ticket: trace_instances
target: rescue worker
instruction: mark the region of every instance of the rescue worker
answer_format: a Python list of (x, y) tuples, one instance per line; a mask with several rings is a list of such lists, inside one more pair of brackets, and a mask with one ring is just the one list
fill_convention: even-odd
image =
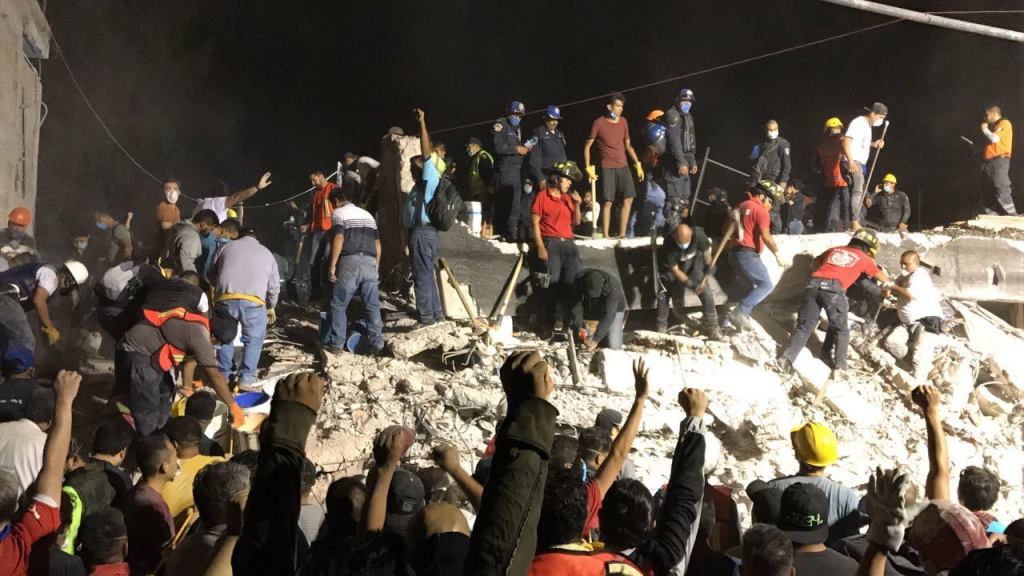
[(310, 183), (315, 188), (307, 215), (307, 222), (299, 227), (299, 232), (306, 235), (303, 246), (303, 251), (306, 256), (304, 262), (309, 266), (310, 290), (310, 300), (318, 301), (324, 282), (324, 263), (326, 259), (325, 253), (330, 242), (331, 218), (332, 209), (330, 195), (336, 185), (325, 176), (324, 170), (314, 170), (310, 175)]
[(171, 229), (164, 251), (165, 260), (163, 267), (171, 269), (175, 275), (185, 272), (194, 272), (201, 275), (201, 270), (204, 266), (204, 252), (203, 239), (211, 236), (221, 223), (215, 212), (207, 208), (196, 213), (190, 221), (181, 221)]
[(990, 106), (986, 111), (984, 121), (981, 125), (981, 131), (988, 141), (984, 148), (982, 170), (990, 180), (994, 195), (983, 197), (982, 206), (986, 214), (997, 214), (1000, 210), (1007, 215), (1017, 215), (1013, 199), (1009, 169), (1012, 152), (1013, 128), (1009, 120), (1002, 117), (1000, 106)]
[(549, 169), (557, 163), (567, 161), (566, 146), (566, 140), (563, 132), (557, 127), (562, 119), (560, 110), (556, 105), (548, 105), (544, 117), (544, 123), (535, 129), (533, 136), (536, 141), (536, 145), (532, 147), (529, 155), (530, 169), (530, 175), (538, 189), (543, 187), (546, 182), (543, 170)]
[(672, 106), (665, 113), (663, 121), (667, 127), (666, 138), (666, 158), (663, 159), (665, 188), (668, 203), (675, 200), (688, 205), (691, 194), (690, 176), (698, 173), (696, 155), (697, 147), (694, 120), (690, 113), (694, 100), (693, 90), (682, 88), (677, 96)]
[(36, 254), (35, 250), (36, 246), (34, 238), (28, 234), (28, 228), (32, 223), (32, 213), (25, 207), (16, 207), (9, 213), (8, 218), (7, 228), (0, 230), (0, 271), (35, 260)]
[(889, 173), (884, 176), (881, 184), (877, 185), (873, 193), (865, 198), (864, 203), (868, 210), (865, 225), (882, 232), (891, 232), (898, 231), (902, 233), (906, 231), (911, 213), (910, 200), (906, 194), (896, 188), (897, 180), (894, 174)]
[(579, 254), (574, 240), (573, 227), (582, 221), (580, 206), (582, 199), (578, 193), (572, 190), (573, 184), (583, 178), (576, 162), (568, 161), (556, 165), (549, 169), (547, 186), (537, 196), (532, 209), (533, 238), (537, 258), (544, 265), (547, 272), (545, 291), (546, 308), (550, 318), (560, 318), (568, 325), (563, 299), (571, 293), (571, 288), (580, 266)]
[(509, 106), (507, 116), (494, 124), (493, 129), (494, 148), (497, 159), (497, 179), (496, 218), (501, 228), (496, 231), (508, 241), (518, 241), (527, 234), (527, 230), (520, 228), (530, 206), (524, 204), (522, 174), (523, 157), (529, 153), (529, 149), (522, 143), (520, 125), (521, 119), (525, 112), (524, 103), (514, 100)]
[(662, 158), (666, 149), (666, 127), (661, 121), (664, 116), (664, 111), (655, 109), (650, 112), (647, 117), (648, 122), (644, 135), (646, 144), (641, 152), (641, 164), (645, 173), (641, 191), (642, 199), (638, 199), (640, 205), (636, 212), (636, 221), (634, 229), (634, 235), (656, 234), (664, 226), (666, 197), (665, 191), (661, 184), (664, 180)]
[(176, 204), (180, 197), (180, 184), (177, 180), (169, 179), (164, 182), (162, 186), (162, 192), (165, 198), (158, 203), (156, 211), (156, 216), (158, 228), (158, 237), (161, 242), (165, 240), (165, 236), (169, 230), (181, 220), (181, 210)]
[(866, 192), (865, 187), (865, 181), (867, 165), (872, 149), (881, 150), (886, 143), (882, 138), (874, 139), (872, 129), (883, 125), (887, 114), (887, 106), (880, 102), (875, 102), (871, 108), (866, 108), (867, 114), (859, 116), (850, 122), (845, 133), (844, 144), (844, 153), (847, 160), (847, 166), (852, 178), (850, 194), (851, 213), (851, 227), (854, 231), (859, 228), (863, 207), (863, 200)]
[(108, 234), (106, 249), (100, 259), (100, 263), (105, 269), (132, 258), (133, 251), (132, 236), (128, 226), (118, 221), (105, 209), (101, 209), (94, 212), (95, 224), (98, 229)]
[[(768, 120), (765, 126), (765, 140), (753, 147), (750, 159), (754, 162), (751, 173), (751, 177), (756, 180), (767, 180), (778, 184), (781, 189), (786, 190), (791, 168), (791, 152), (790, 143), (779, 135), (779, 126), (776, 120)], [(772, 234), (783, 234), (783, 223), (781, 215), (782, 201), (774, 204), (771, 212)]]
[[(607, 272), (592, 268), (581, 271), (575, 278), (573, 285), (573, 301), (571, 330), (578, 335), (579, 341), (587, 350), (592, 351), (602, 345), (608, 349), (618, 350), (622, 348), (625, 307), (625, 297), (620, 281)], [(597, 327), (591, 335), (585, 328), (585, 319), (599, 319)]]
[[(622, 115), (625, 100), (625, 96), (620, 93), (614, 93), (608, 96), (606, 104), (607, 113), (593, 121), (589, 137), (585, 142), (583, 151), (587, 174), (591, 182), (599, 182), (599, 199), (601, 207), (601, 224), (604, 238), (610, 237), (610, 228), (613, 205), (617, 203), (620, 205), (617, 237), (625, 237), (627, 230), (627, 226), (632, 204), (636, 194), (633, 177), (628, 168), (627, 159), (631, 160), (639, 181), (644, 181), (644, 171), (637, 155), (631, 144), (628, 122)], [(596, 165), (592, 164), (591, 147), (596, 141), (600, 154), (600, 165), (601, 173), (599, 179)]]
[(9, 347), (18, 346), (33, 350), (35, 346), (35, 339), (26, 314), (27, 310), (35, 309), (39, 319), (41, 331), (51, 347), (59, 341), (60, 333), (52, 321), (48, 303), (49, 299), (56, 294), (71, 296), (73, 302), (77, 302), (77, 289), (87, 281), (89, 276), (87, 268), (78, 261), (68, 260), (62, 266), (48, 265), (39, 262), (23, 264), (0, 273), (0, 354)]
[(175, 392), (171, 370), (181, 364), (186, 355), (195, 359), (196, 365), (203, 371), (206, 381), (229, 408), (233, 425), (240, 426), (244, 420), (244, 415), (232, 395), (225, 378), (218, 368), (216, 353), (210, 337), (209, 322), (201, 310), (206, 295), (197, 285), (182, 278), (174, 278), (161, 281), (147, 287), (139, 297), (139, 315), (117, 344), (115, 352), (115, 395), (126, 400), (137, 433), (146, 436), (162, 428), (170, 416), (171, 400)]
[(781, 191), (775, 183), (766, 180), (757, 182), (748, 192), (748, 199), (737, 206), (740, 224), (738, 232), (729, 238), (732, 248), (729, 252), (729, 262), (736, 274), (750, 284), (751, 288), (728, 316), (730, 323), (741, 329), (750, 329), (751, 321), (750, 316), (754, 308), (770, 294), (774, 286), (760, 255), (766, 247), (773, 253), (779, 266), (783, 268), (788, 268), (791, 262), (780, 253), (771, 233), (769, 211), (773, 203), (780, 201)]
[(693, 227), (686, 223), (678, 223), (668, 235), (659, 250), (659, 278), (660, 284), (657, 305), (657, 330), (663, 333), (667, 331), (672, 302), (682, 303), (687, 289), (694, 291), (700, 299), (702, 310), (702, 329), (710, 340), (718, 340), (720, 336), (717, 314), (713, 295), (708, 288), (698, 289), (705, 276), (712, 273), (710, 268), (711, 258), (711, 242), (700, 227)]
[(792, 235), (803, 235), (805, 210), (809, 198), (803, 194), (805, 187), (803, 181), (797, 178), (793, 178), (786, 184), (784, 196), (780, 213), (782, 225), (782, 233)]
[(164, 279), (159, 268), (146, 263), (138, 264), (128, 261), (107, 269), (94, 289), (97, 296), (97, 305), (96, 312), (98, 323), (116, 342), (133, 323), (138, 312), (133, 305), (135, 298), (147, 287)]
[(935, 342), (935, 335), (942, 333), (942, 321), (945, 315), (941, 302), (941, 295), (935, 286), (930, 273), (921, 263), (919, 252), (911, 250), (903, 253), (900, 260), (901, 272), (888, 290), (897, 297), (897, 321), (907, 332), (906, 351), (902, 359), (907, 362), (918, 384), (927, 384), (929, 374), (933, 366)]
[(851, 180), (848, 170), (849, 163), (846, 159), (842, 120), (833, 116), (825, 121), (823, 138), (817, 143), (815, 160), (816, 166), (822, 175), (822, 190), (817, 198), (814, 216), (815, 233), (846, 231), (850, 225), (850, 204), (849, 187)]
[(426, 126), (425, 113), (417, 108), (415, 113), (419, 127), (422, 156), (412, 161), (418, 172), (418, 181), (407, 197), (402, 209), (402, 223), (408, 233), (408, 249), (418, 320), (417, 328), (431, 325), (445, 320), (436, 279), (435, 268), (438, 255), (439, 231), (431, 222), (426, 208), (439, 188), (446, 166), (444, 160), (445, 150), (441, 143), (432, 141)]
[(892, 287), (889, 277), (875, 262), (880, 242), (874, 231), (862, 227), (855, 232), (848, 245), (830, 248), (816, 258), (812, 264), (810, 278), (805, 288), (801, 305), (798, 312), (796, 327), (779, 359), (782, 369), (789, 371), (817, 324), (822, 310), (827, 314), (828, 328), (821, 352), (823, 360), (839, 373), (847, 368), (847, 353), (850, 333), (848, 320), (849, 304), (846, 294), (847, 290), (863, 276), (878, 281), (884, 289)]
[(482, 223), (481, 236), (488, 239), (493, 233), (493, 220), (495, 180), (494, 157), (483, 148), (480, 140), (474, 136), (467, 140), (466, 152), (470, 159), (467, 181), (470, 201), (481, 202)]

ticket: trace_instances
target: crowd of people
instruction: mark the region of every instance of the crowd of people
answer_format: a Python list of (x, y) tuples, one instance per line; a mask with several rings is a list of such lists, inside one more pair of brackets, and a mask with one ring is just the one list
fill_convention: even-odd
[[(702, 223), (691, 218), (691, 177), (699, 172), (691, 90), (682, 89), (670, 108), (648, 114), (642, 149), (633, 149), (622, 94), (612, 94), (583, 146), (583, 168), (569, 158), (559, 108), (550, 105), (531, 139), (522, 140), (523, 103), (517, 101), (493, 127), (493, 157), (478, 137), (468, 140), (469, 170), (458, 172), (443, 143), (430, 136), (424, 111), (415, 110), (416, 137), (394, 126), (385, 137), (403, 160), (400, 212), (418, 330), (446, 319), (437, 284), (438, 243), (463, 199), (482, 204), (483, 231), (527, 246), (532, 289), (540, 296), (539, 331), (566, 328), (585, 350), (622, 347), (627, 303), (620, 279), (604, 270), (584, 267), (576, 242), (581, 235), (662, 237), (655, 260), (657, 330), (671, 330), (672, 310), (694, 294), (701, 305), (700, 335), (709, 339), (754, 327), (753, 312), (774, 288), (762, 254), (767, 249), (783, 269), (791, 264), (772, 235), (849, 230), (850, 242), (827, 250), (813, 260), (793, 333), (777, 357), (780, 371), (795, 371), (823, 311), (829, 323), (821, 355), (838, 379), (846, 376), (852, 292), (873, 298), (882, 339), (906, 341), (901, 361), (919, 383), (912, 397), (925, 418), (930, 467), (922, 499), (907, 492), (913, 481), (897, 470), (872, 470), (865, 494), (829, 479), (827, 469), (840, 455), (837, 439), (826, 423), (809, 422), (791, 432), (798, 473), (746, 486), (755, 524), (740, 527), (733, 490), (712, 483), (720, 443), (703, 427), (707, 399), (700, 390), (683, 389), (679, 396), (681, 422), (668, 483), (653, 491), (634, 472), (628, 458), (650, 389), (645, 365), (635, 366), (636, 398), (627, 416), (606, 409), (576, 436), (557, 434), (551, 371), (538, 353), (514, 353), (500, 370), (508, 410), (471, 474), (454, 446), (434, 446), (435, 462), (459, 488), (434, 490), (435, 475), (403, 464), (415, 432), (397, 425), (382, 431), (371, 448), (374, 464), (367, 475), (334, 480), (326, 491), (325, 508), (312, 496), (318, 468), (305, 457), (306, 440), (320, 408), (325, 382), (309, 373), (278, 381), (258, 451), (236, 451), (208, 432), (218, 418), (237, 428), (247, 423), (238, 395), (262, 392), (268, 381), (258, 378), (264, 340), (295, 275), (307, 274), (311, 301), (324, 311), (318, 344), (327, 353), (388, 354), (380, 297), (382, 245), (377, 160), (347, 153), (335, 180), (315, 169), (308, 209), (292, 206), (293, 245), (272, 252), (244, 222), (243, 203), (272, 184), (270, 172), (235, 193), (198, 199), (190, 217), (181, 217), (181, 183), (168, 179), (145, 242), (108, 207), (93, 210), (94, 230), (71, 230), (66, 257), (42, 260), (29, 233), (32, 211), (16, 207), (0, 237), (0, 574), (693, 574), (758, 576), (792, 574), (1024, 574), (1024, 522), (1002, 523), (991, 514), (1001, 480), (982, 467), (962, 470), (957, 503), (949, 499), (950, 472), (936, 389), (929, 385), (935, 334), (943, 332), (944, 312), (927, 264), (915, 250), (902, 253), (898, 276), (878, 266), (879, 231), (906, 231), (911, 205), (892, 174), (867, 191), (869, 153), (884, 146), (886, 106), (877, 102), (845, 128), (839, 118), (828, 119), (817, 151), (824, 189), (809, 212), (805, 185), (791, 175), (792, 146), (772, 120), (752, 154), (752, 178), (735, 208), (723, 190), (712, 190)], [(36, 358), (60, 349), (68, 331), (95, 325), (102, 329), (114, 357), (113, 390), (94, 430), (71, 437), (72, 408), (82, 377), (62, 370), (48, 383)], [(1014, 213), (1007, 175), (1013, 129), (996, 106), (987, 110), (985, 168), (1002, 211)], [(722, 254), (741, 289), (733, 309), (720, 314), (708, 284)], [(471, 518), (451, 502), (473, 509)]]

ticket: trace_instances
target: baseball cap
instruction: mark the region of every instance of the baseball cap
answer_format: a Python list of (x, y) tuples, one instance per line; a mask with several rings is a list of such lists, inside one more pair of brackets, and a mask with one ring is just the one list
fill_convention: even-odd
[(888, 115), (888, 109), (886, 105), (880, 102), (874, 102), (870, 108), (866, 108), (864, 109), (877, 114), (884, 115)]
[(595, 426), (603, 429), (609, 432), (614, 428), (621, 427), (623, 416), (619, 411), (613, 409), (607, 408), (601, 411), (597, 416), (595, 420)]
[(781, 497), (779, 518), (776, 524), (779, 529), (783, 531), (792, 542), (799, 545), (817, 544), (824, 543), (828, 536), (828, 498), (820, 489), (810, 484), (802, 483), (795, 483), (786, 488)]
[(388, 130), (386, 135), (390, 136), (392, 135), (401, 136), (405, 135), (404, 131), (401, 127), (395, 126), (391, 126)]
[(3, 373), (8, 374), (16, 374), (24, 372), (30, 369), (34, 366), (34, 355), (32, 350), (27, 347), (17, 345), (13, 345), (4, 351), (0, 364)]
[(951, 569), (973, 550), (989, 547), (984, 525), (970, 510), (960, 504), (943, 500), (933, 500), (914, 518), (907, 533), (907, 541), (919, 554), (926, 569), (930, 574)]
[(746, 486), (746, 494), (752, 500), (752, 513), (758, 523), (772, 524), (776, 524), (780, 514), (780, 510), (782, 491), (777, 488), (771, 486), (766, 482), (762, 480), (755, 480)]
[(425, 501), (425, 491), (422, 481), (414, 473), (402, 468), (397, 468), (392, 478), (388, 492), (384, 532), (404, 535), (407, 531), (409, 523), (418, 511), (423, 508)]

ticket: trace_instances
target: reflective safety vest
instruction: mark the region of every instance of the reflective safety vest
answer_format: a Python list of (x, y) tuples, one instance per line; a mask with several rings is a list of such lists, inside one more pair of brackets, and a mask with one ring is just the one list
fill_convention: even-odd
[(607, 575), (644, 576), (644, 572), (625, 556), (614, 552), (586, 550), (584, 546), (574, 545), (569, 545), (541, 551), (536, 554), (528, 572), (528, 576), (568, 576)]
[(487, 185), (482, 178), (480, 174), (479, 164), (482, 158), (488, 159), (493, 167), (494, 161), (493, 157), (485, 149), (481, 149), (478, 153), (474, 155), (471, 161), (469, 175), (469, 185), (471, 196), (476, 197), (488, 193)]
[[(143, 316), (145, 320), (155, 327), (160, 328), (170, 319), (177, 319), (200, 324), (209, 332), (209, 320), (203, 315), (191, 312), (182, 307), (161, 311), (143, 308)], [(166, 342), (156, 353), (156, 359), (159, 366), (163, 371), (168, 371), (173, 367), (178, 365), (184, 360), (185, 352)]]

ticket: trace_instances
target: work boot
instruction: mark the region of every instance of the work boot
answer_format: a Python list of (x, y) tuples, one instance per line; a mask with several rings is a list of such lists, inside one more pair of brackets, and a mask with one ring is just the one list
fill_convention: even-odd
[(795, 371), (792, 363), (789, 359), (784, 356), (779, 356), (776, 360), (779, 370), (785, 375), (789, 376), (793, 375)]
[(664, 334), (668, 332), (668, 328), (667, 324), (659, 323), (658, 322), (656, 329), (658, 333)]
[(729, 312), (728, 317), (729, 322), (741, 331), (746, 331), (752, 329), (752, 320), (749, 315), (745, 314), (737, 309), (735, 309)]
[(718, 341), (722, 340), (722, 334), (719, 329), (717, 317), (705, 319), (702, 323), (701, 329), (707, 340)]

